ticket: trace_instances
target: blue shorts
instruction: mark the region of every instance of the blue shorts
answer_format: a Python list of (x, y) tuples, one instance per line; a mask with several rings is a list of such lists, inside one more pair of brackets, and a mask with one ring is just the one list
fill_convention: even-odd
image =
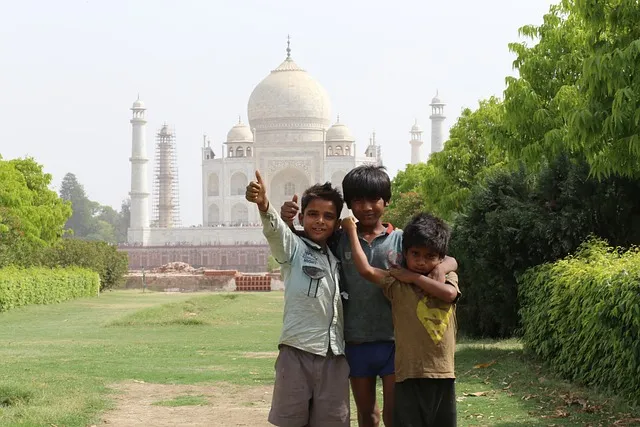
[(389, 375), (394, 374), (395, 370), (394, 366), (395, 348), (395, 343), (392, 341), (384, 341), (380, 342), (373, 342), (357, 344), (346, 344), (346, 355), (350, 370), (350, 377), (383, 377)]

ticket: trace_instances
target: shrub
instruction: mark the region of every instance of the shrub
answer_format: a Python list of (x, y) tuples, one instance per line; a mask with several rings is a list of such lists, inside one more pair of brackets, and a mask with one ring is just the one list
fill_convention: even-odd
[(81, 297), (94, 296), (98, 295), (100, 284), (100, 280), (98, 274), (90, 270), (76, 267), (62, 269), (58, 268), (53, 269), (38, 267), (25, 268), (13, 267), (0, 268), (0, 312), (6, 311), (13, 308), (31, 304), (50, 304)]
[(534, 354), (550, 364), (554, 370), (571, 380), (576, 380), (591, 385), (600, 386), (623, 394), (640, 404), (640, 298), (640, 251), (636, 248), (623, 252), (606, 247), (605, 241), (591, 240), (580, 247), (575, 256), (527, 270), (520, 278), (520, 294), (523, 337), (526, 351)]
[(128, 270), (128, 258), (126, 253), (117, 251), (116, 247), (105, 242), (95, 241), (87, 241), (75, 239), (64, 239), (56, 246), (46, 250), (43, 254), (42, 264), (49, 267), (59, 267), (76, 266), (88, 268), (96, 272), (100, 275), (100, 290), (102, 291), (116, 288), (124, 282), (124, 277)]
[(527, 268), (562, 258), (572, 252), (591, 234), (609, 240), (613, 245), (627, 247), (640, 241), (640, 181), (614, 177), (599, 181), (589, 177), (589, 169), (585, 162), (561, 156), (549, 165), (543, 166), (538, 173), (532, 174), (524, 169), (499, 172), (488, 178), (484, 185), (475, 187), (463, 214), (456, 218), (450, 247), (460, 266), (461, 287), (463, 295), (459, 305), (460, 329), (469, 335), (501, 337), (512, 335), (519, 327), (517, 279)]

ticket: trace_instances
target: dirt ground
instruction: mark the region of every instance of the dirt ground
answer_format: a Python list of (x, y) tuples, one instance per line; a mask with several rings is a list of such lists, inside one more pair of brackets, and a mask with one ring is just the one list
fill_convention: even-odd
[[(219, 384), (206, 386), (196, 385), (176, 385), (154, 384), (139, 382), (128, 382), (112, 385), (116, 407), (103, 417), (102, 424), (111, 427), (166, 427), (175, 426), (206, 427), (269, 426), (267, 418), (271, 402), (272, 386), (244, 387), (228, 384)], [(158, 402), (168, 401), (185, 396), (200, 396), (209, 404), (198, 406), (181, 406), (172, 407), (152, 405)]]

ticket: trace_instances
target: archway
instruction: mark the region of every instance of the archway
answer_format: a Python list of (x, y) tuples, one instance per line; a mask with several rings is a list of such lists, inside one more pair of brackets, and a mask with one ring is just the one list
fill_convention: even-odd
[(241, 172), (237, 172), (232, 175), (230, 182), (230, 195), (234, 196), (235, 195), (245, 195), (246, 186), (248, 185), (248, 181), (247, 176)]
[(292, 168), (287, 168), (276, 173), (271, 180), (268, 189), (269, 193), (268, 196), (275, 209), (279, 212), (280, 208), (285, 201), (291, 200), (293, 194), (298, 194), (300, 204), (302, 193), (310, 186), (309, 179), (305, 173), (298, 169)]
[(215, 204), (213, 204), (208, 207), (207, 224), (209, 226), (215, 226), (219, 225), (220, 221), (220, 216), (219, 207)]
[(210, 173), (208, 179), (207, 190), (208, 190), (207, 194), (210, 196), (219, 196), (219, 178), (217, 174), (215, 173)]

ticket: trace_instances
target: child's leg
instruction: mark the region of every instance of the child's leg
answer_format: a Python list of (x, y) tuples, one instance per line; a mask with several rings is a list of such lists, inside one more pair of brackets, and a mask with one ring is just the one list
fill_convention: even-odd
[(292, 347), (282, 345), (275, 365), (276, 374), (271, 408), (268, 419), (270, 423), (282, 427), (297, 427), (306, 426), (309, 422), (309, 408), (312, 396), (313, 375), (312, 371), (314, 355)]
[(330, 354), (326, 357), (315, 356), (313, 372), (315, 381), (311, 406), (309, 427), (350, 427), (349, 366), (345, 357)]
[(373, 342), (347, 345), (347, 356), (351, 370), (351, 385), (358, 412), (358, 422), (360, 427), (378, 427), (380, 423), (380, 411), (376, 401), (376, 383), (378, 375), (383, 378), (383, 388), (385, 395), (384, 401), (385, 417), (385, 426), (392, 427), (390, 423), (386, 424), (386, 420), (391, 421), (393, 410), (393, 398), (388, 398), (387, 391), (392, 390), (393, 384), (390, 385), (388, 378), (385, 387), (385, 378), (394, 376), (394, 366), (395, 342)]
[(395, 399), (395, 374), (385, 375), (387, 376), (382, 377), (383, 391), (383, 410), (382, 414), (384, 422), (385, 427), (393, 427), (393, 418)]
[(350, 379), (352, 392), (353, 394), (357, 409), (358, 427), (378, 427), (380, 420), (380, 411), (376, 401), (376, 384), (377, 376), (371, 377), (351, 377)]
[(396, 383), (395, 393), (396, 401), (394, 412), (394, 423), (396, 427), (453, 427), (457, 425), (456, 416), (455, 379), (439, 379), (421, 378), (419, 379), (408, 379), (400, 383)]

